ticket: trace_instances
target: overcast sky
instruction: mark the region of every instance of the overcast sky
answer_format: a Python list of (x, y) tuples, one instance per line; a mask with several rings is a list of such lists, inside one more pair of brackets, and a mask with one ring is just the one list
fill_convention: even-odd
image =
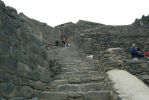
[(139, 18), (143, 15), (148, 15), (149, 13), (149, 0), (3, 0), (7, 6), (10, 6), (16, 8), (18, 12), (22, 12), (29, 17), (40, 21), (46, 23), (51, 26), (55, 26), (60, 24), (72, 21), (72, 22), (76, 22), (80, 19), (82, 20), (86, 20), (100, 23), (108, 25), (127, 25), (132, 23), (133, 21), (134, 23), (135, 18)]

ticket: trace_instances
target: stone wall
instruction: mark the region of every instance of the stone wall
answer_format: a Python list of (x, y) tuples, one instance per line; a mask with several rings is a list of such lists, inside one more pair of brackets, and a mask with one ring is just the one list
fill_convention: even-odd
[[(94, 60), (100, 60), (96, 64), (98, 67), (99, 72), (104, 72), (102, 73), (106, 74), (106, 72), (111, 70), (116, 69), (126, 70), (137, 77), (141, 80), (147, 85), (149, 86), (149, 65), (146, 59), (139, 59), (136, 61), (131, 59), (129, 50), (131, 47), (132, 43), (134, 43), (144, 51), (149, 49), (149, 38), (148, 40), (149, 34), (149, 29), (148, 31), (149, 26), (147, 25), (142, 25), (144, 26), (138, 25), (139, 26), (132, 24), (134, 25), (118, 26), (99, 26), (94, 28), (86, 29), (82, 31), (81, 31), (75, 35), (76, 40), (75, 42), (79, 50), (80, 48), (86, 55), (91, 54), (89, 55), (94, 55)], [(113, 96), (112, 100), (118, 100), (120, 99), (117, 93), (115, 93), (115, 92), (112, 87), (111, 87), (111, 91), (113, 90), (112, 94)], [(112, 85), (107, 76), (107, 85), (108, 83), (110, 88)]]
[[(126, 52), (121, 48), (111, 48), (109, 49), (108, 49), (104, 52), (102, 57), (101, 58), (99, 62), (99, 70), (105, 72), (115, 69), (126, 70), (137, 77), (141, 80), (147, 85), (149, 86), (149, 65), (148, 60), (144, 59), (146, 58), (138, 59), (132, 59), (128, 58), (127, 53), (128, 52)], [(110, 50), (112, 51), (109, 51)]]
[(149, 26), (138, 26), (128, 25), (126, 26), (102, 26), (87, 30), (85, 30), (81, 32), (76, 35), (76, 44), (78, 48), (84, 50), (87, 54), (89, 53), (94, 55), (96, 57), (94, 58), (99, 58), (103, 51), (109, 48), (114, 48), (118, 47), (122, 48), (127, 52), (129, 52), (129, 48), (131, 47), (132, 43), (134, 43), (143, 50), (148, 50), (149, 48), (149, 40), (148, 38), (149, 34), (148, 28)]
[(74, 43), (76, 35), (81, 32), (85, 30), (88, 30), (96, 27), (103, 26), (105, 25), (103, 24), (98, 23), (82, 20), (77, 21), (79, 22), (74, 23), (70, 22), (59, 25), (55, 27), (55, 30), (57, 34), (59, 34), (59, 37), (57, 38), (62, 38), (60, 36), (65, 36), (69, 38), (71, 42), (72, 40)]
[[(42, 43), (43, 42), (40, 37), (40, 34), (36, 33), (35, 28), (33, 30), (31, 25), (30, 27), (23, 18), (19, 15), (15, 9), (10, 7), (6, 7), (4, 3), (0, 0), (0, 99), (10, 99), (17, 100), (17, 98), (21, 98), (18, 100), (22, 100), (25, 98), (31, 98), (35, 95), (37, 90), (43, 90), (46, 85), (50, 82), (52, 81), (52, 77), (60, 71), (60, 65), (58, 61), (49, 60), (49, 58), (47, 54), (47, 52), (43, 46)], [(44, 37), (43, 40), (47, 40)], [(51, 28), (47, 29), (50, 30)]]

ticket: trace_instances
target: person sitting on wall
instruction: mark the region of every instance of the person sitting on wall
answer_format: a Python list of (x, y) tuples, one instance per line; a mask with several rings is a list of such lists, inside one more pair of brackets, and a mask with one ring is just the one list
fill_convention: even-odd
[(145, 58), (149, 59), (149, 51), (145, 51), (144, 54)]
[(143, 58), (144, 56), (139, 47), (138, 49), (135, 44), (132, 44), (132, 48), (130, 49), (131, 57), (134, 58)]
[(137, 48), (137, 57), (140, 58), (144, 58), (144, 54), (140, 48)]

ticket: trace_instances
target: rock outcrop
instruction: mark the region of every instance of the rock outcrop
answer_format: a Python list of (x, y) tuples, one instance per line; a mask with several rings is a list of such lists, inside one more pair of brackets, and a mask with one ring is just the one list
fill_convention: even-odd
[(143, 14), (142, 18), (138, 19), (136, 19), (134, 23), (133, 24), (133, 25), (140, 26), (145, 26), (149, 25), (149, 14), (148, 16), (144, 16)]

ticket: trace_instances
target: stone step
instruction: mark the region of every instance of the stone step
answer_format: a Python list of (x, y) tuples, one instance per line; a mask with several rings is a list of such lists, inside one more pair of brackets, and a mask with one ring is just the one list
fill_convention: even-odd
[(91, 83), (77, 84), (60, 84), (62, 85), (51, 84), (45, 88), (46, 91), (59, 92), (80, 92), (95, 91), (100, 91), (106, 89), (106, 87), (103, 82), (99, 83)]
[[(85, 72), (96, 71), (97, 73), (98, 69), (99, 68), (92, 68), (82, 67), (70, 66), (72, 67), (69, 66), (67, 67), (63, 67), (61, 71), (61, 73), (71, 72), (75, 72), (73, 73), (78, 72)], [(98, 73), (99, 73), (99, 72), (98, 71)]]
[(85, 70), (80, 70), (82, 71), (78, 70), (77, 71), (73, 71), (64, 73), (65, 74), (71, 75), (78, 74), (99, 74), (99, 72), (97, 71)]
[(104, 81), (105, 77), (106, 76), (98, 75), (100, 74), (96, 75), (92, 74), (94, 75), (90, 74), (83, 75), (85, 74), (82, 75), (79, 75), (75, 74), (77, 75), (60, 75), (54, 78), (57, 80), (68, 80), (68, 83), (74, 84), (81, 83), (79, 84), (84, 83), (97, 82), (99, 82)]
[(111, 92), (109, 91), (89, 91), (85, 93), (86, 92), (71, 92), (67, 93), (63, 92), (51, 92), (46, 91), (42, 92), (38, 92), (35, 96), (34, 98), (36, 98), (36, 100), (112, 100), (110, 99), (111, 97)]

